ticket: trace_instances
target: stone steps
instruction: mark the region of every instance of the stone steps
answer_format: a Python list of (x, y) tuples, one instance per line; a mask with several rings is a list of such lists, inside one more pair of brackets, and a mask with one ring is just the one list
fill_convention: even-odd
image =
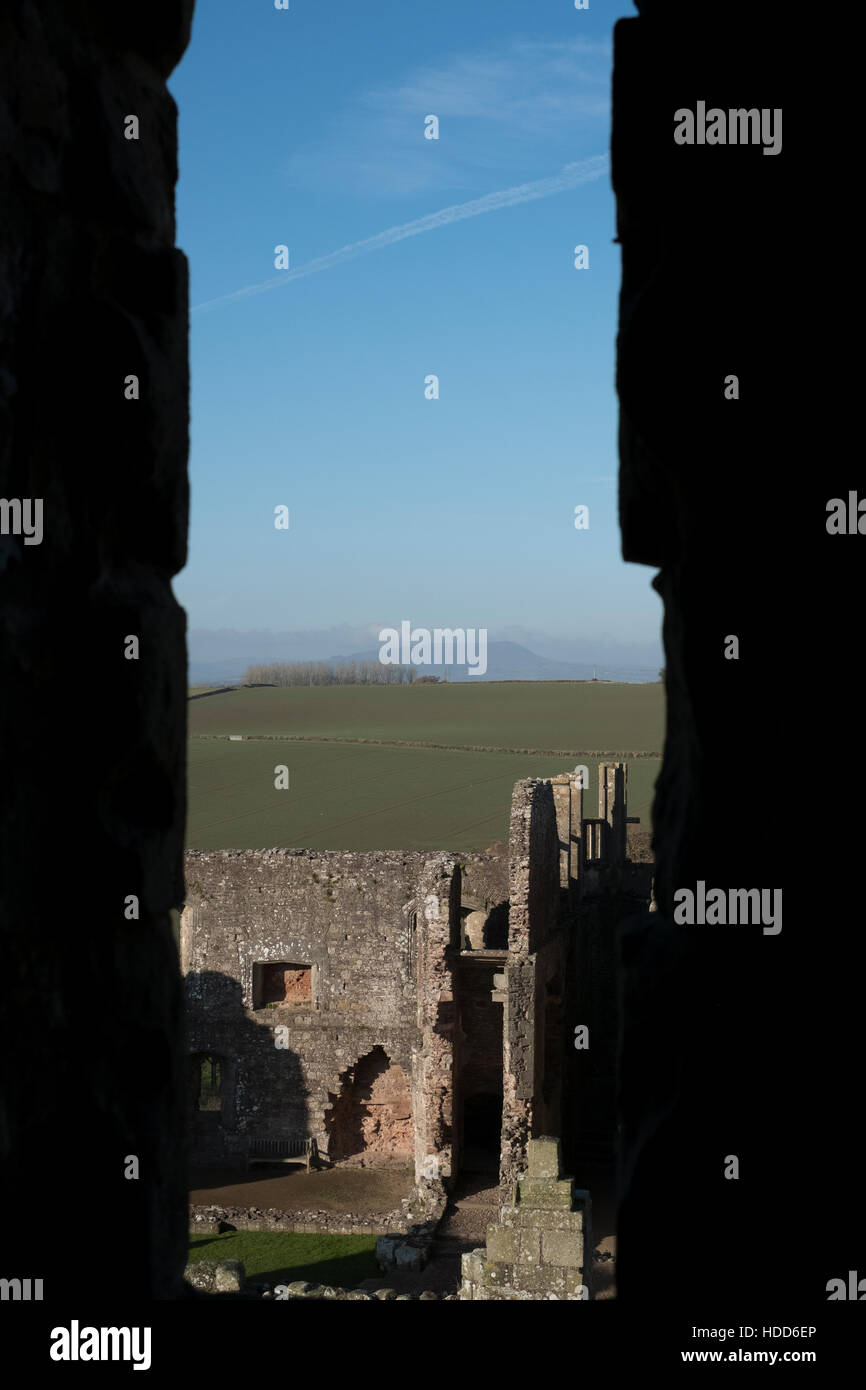
[(437, 1255), (456, 1257), (485, 1244), (487, 1227), (496, 1222), (499, 1206), (481, 1198), (488, 1197), (487, 1192), (449, 1201), (448, 1207), (434, 1239), (434, 1250)]

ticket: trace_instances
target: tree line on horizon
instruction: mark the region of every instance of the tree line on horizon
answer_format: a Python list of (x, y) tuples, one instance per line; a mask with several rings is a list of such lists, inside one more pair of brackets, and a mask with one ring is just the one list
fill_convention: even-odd
[(416, 667), (396, 664), (384, 664), (377, 661), (320, 662), (274, 662), (247, 666), (243, 679), (244, 685), (301, 686), (363, 685), (396, 685), (430, 683), (439, 683), (439, 677), (418, 676)]

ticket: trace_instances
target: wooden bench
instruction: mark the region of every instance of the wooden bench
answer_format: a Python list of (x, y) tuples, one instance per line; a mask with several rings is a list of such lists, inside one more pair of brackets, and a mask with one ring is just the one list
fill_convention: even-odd
[(249, 1140), (247, 1159), (247, 1169), (254, 1164), (270, 1164), (285, 1163), (303, 1164), (309, 1173), (313, 1161), (318, 1159), (316, 1140), (310, 1137), (297, 1139), (279, 1139), (271, 1138)]

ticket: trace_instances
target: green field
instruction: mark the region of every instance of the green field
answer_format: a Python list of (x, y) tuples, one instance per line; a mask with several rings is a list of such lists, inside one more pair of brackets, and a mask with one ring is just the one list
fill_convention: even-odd
[[(507, 837), (512, 785), (521, 778), (550, 776), (584, 763), (590, 770), (584, 813), (595, 816), (598, 756), (620, 755), (629, 762), (629, 812), (647, 829), (663, 737), (664, 708), (662, 686), (530, 682), (474, 686), (268, 688), (233, 691), (189, 702), (188, 849), (299, 847), (327, 849), (480, 849)], [(289, 790), (274, 789), (274, 767), (280, 763), (289, 767)], [(243, 735), (243, 742), (229, 742), (228, 734)]]
[(243, 1262), (247, 1279), (274, 1284), (301, 1280), (339, 1287), (352, 1288), (366, 1278), (376, 1277), (379, 1272), (375, 1256), (376, 1235), (345, 1235), (326, 1233), (311, 1234), (249, 1231), (238, 1231), (194, 1238), (189, 1245), (188, 1264), (202, 1260), (239, 1260)]
[(664, 729), (664, 693), (661, 683), (647, 684), (513, 682), (497, 683), (400, 686), (349, 686), (241, 689), (189, 702), (189, 730), (192, 735), (271, 734), (440, 743), (451, 745), (492, 745), (499, 748), (661, 752)]

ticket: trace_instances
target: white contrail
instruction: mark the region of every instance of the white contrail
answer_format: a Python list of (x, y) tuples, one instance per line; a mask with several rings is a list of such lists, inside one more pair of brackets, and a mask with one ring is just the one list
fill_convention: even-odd
[(557, 174), (547, 178), (495, 192), (465, 203), (452, 206), (346, 246), (268, 280), (193, 306), (194, 312), (260, 293), (329, 268), (344, 261), (388, 246), (398, 241), (466, 219), (562, 192), (602, 176), (609, 171), (608, 155), (598, 155), (581, 162), (568, 164)]

